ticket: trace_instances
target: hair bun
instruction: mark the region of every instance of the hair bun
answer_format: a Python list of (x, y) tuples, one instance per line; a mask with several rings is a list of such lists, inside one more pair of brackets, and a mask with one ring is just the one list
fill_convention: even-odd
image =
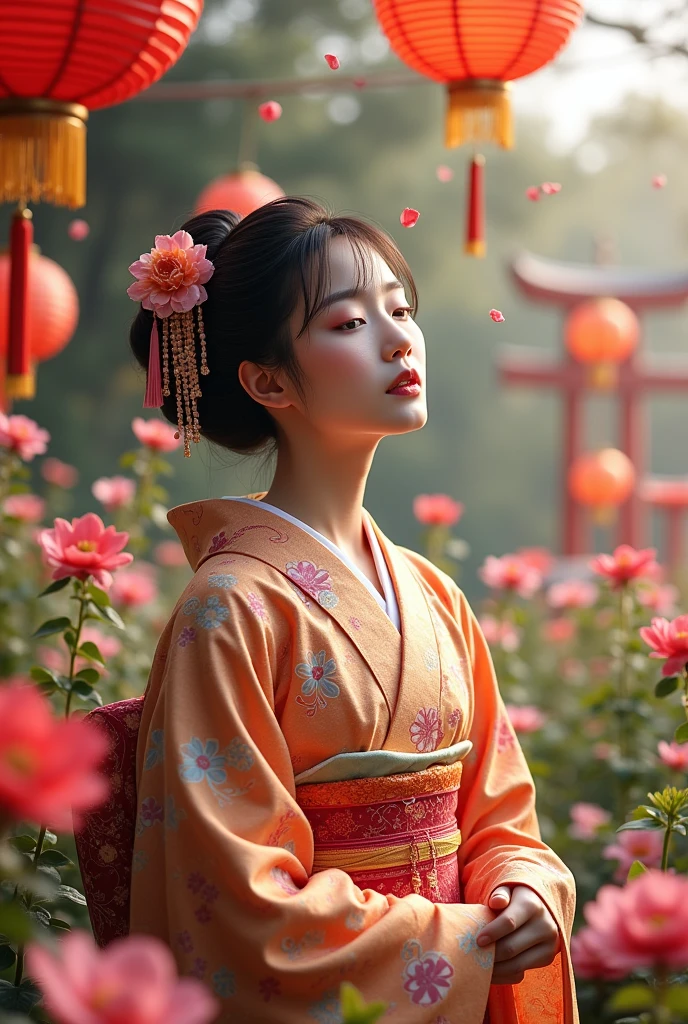
[(218, 251), (241, 219), (240, 215), (232, 211), (219, 209), (204, 212), (196, 215), (185, 222), (182, 228), (191, 235), (195, 244), (202, 244), (207, 246), (207, 258), (213, 261)]

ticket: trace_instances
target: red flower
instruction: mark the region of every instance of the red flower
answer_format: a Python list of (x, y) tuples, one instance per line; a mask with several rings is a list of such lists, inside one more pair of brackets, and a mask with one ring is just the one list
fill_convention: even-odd
[(661, 670), (666, 677), (683, 671), (688, 663), (688, 614), (678, 617), (670, 622), (663, 618), (653, 618), (650, 627), (642, 627), (639, 632), (643, 640), (653, 649), (649, 656), (653, 658), (666, 658)]
[(413, 509), (414, 515), (419, 522), (425, 525), (440, 525), (451, 526), (456, 524), (462, 515), (464, 510), (463, 504), (456, 501), (446, 494), (420, 494), (413, 499)]
[(613, 555), (601, 554), (590, 563), (590, 567), (599, 574), (608, 578), (615, 590), (625, 586), (631, 579), (650, 576), (658, 568), (655, 560), (656, 548), (637, 550), (628, 545), (620, 545), (615, 550)]
[(57, 719), (49, 702), (34, 686), (16, 683), (0, 686), (0, 812), (20, 820), (30, 820), (61, 831), (69, 831), (80, 826), (79, 812), (90, 809), (103, 802), (108, 794), (108, 782), (95, 770), (106, 755), (109, 744), (104, 734), (90, 724), (74, 718)]
[(113, 526), (105, 527), (101, 519), (93, 513), (88, 513), (80, 518), (74, 518), (71, 524), (62, 518), (55, 519), (54, 528), (40, 531), (37, 540), (43, 551), (46, 563), (55, 569), (51, 577), (56, 580), (71, 576), (85, 581), (90, 575), (100, 587), (108, 588), (112, 583), (111, 571), (133, 562), (133, 554), (122, 553), (122, 549), (128, 542), (129, 534), (125, 532), (118, 533)]

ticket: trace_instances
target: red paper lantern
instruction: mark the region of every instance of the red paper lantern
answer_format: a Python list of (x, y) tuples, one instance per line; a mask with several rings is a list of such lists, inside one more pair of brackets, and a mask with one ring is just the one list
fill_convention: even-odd
[[(448, 86), (448, 102), (445, 130), (445, 145), (454, 147), (466, 142), (494, 142), (507, 149), (513, 146), (513, 126), (509, 96), (509, 82), (534, 72), (552, 60), (566, 44), (583, 16), (583, 4), (577, 0), (515, 0), (488, 3), (483, 0), (447, 0), (431, 4), (426, 0), (375, 0), (375, 10), (382, 29), (398, 57), (419, 73)], [(482, 164), (473, 162), (470, 173), (468, 232), (465, 249), (470, 254), (481, 257), (485, 251), (481, 212)]]
[(630, 497), (635, 485), (635, 471), (631, 460), (621, 451), (611, 448), (607, 448), (595, 452), (582, 454), (573, 463), (568, 474), (568, 482), (570, 493), (576, 501), (591, 508), (598, 522), (605, 523), (611, 520), (616, 508)]
[(591, 381), (594, 387), (609, 388), (616, 385), (618, 365), (626, 360), (637, 347), (640, 333), (639, 323), (636, 315), (630, 307), (618, 299), (605, 297), (590, 300), (576, 305), (566, 320), (565, 343), (568, 350), (575, 359), (591, 367)]
[(197, 214), (211, 210), (220, 209), (231, 210), (244, 217), (266, 203), (284, 196), (284, 192), (276, 182), (253, 168), (244, 168), (235, 172), (215, 179), (204, 189), (198, 198), (194, 211)]
[(20, 204), (11, 228), (10, 336), (7, 383), (8, 398), (30, 398), (34, 396), (26, 332), (28, 291), (28, 255), (33, 237), (30, 213), (25, 204), (43, 201), (70, 207), (83, 206), (86, 200), (86, 122), (89, 111), (123, 102), (157, 81), (179, 59), (202, 12), (203, 0), (33, 0), (1, 0), (0, 15), (0, 202), (16, 201)]
[[(36, 246), (29, 259), (27, 336), (31, 364), (44, 361), (56, 355), (67, 345), (77, 327), (79, 312), (79, 302), (76, 288), (66, 271), (54, 261), (38, 253)], [(10, 282), (10, 265), (9, 254), (0, 252), (0, 356), (5, 356), (8, 348), (8, 313)]]

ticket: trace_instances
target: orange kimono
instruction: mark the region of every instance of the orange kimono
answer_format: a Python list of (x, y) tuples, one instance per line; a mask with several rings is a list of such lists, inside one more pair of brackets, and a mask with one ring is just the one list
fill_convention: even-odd
[[(339, 983), (349, 979), (367, 998), (387, 1001), (386, 1019), (412, 1024), (573, 1024), (578, 1018), (568, 946), (576, 897), (571, 873), (539, 837), (533, 782), (498, 691), (488, 647), (463, 595), (450, 578), (422, 557), (390, 542), (369, 518), (390, 572), (399, 606), (400, 632), (354, 572), (319, 540), (266, 508), (219, 498), (179, 506), (168, 513), (195, 571), (160, 639), (147, 688), (137, 748), (138, 809), (131, 895), (131, 931), (159, 936), (171, 946), (181, 973), (203, 979), (222, 1003), (218, 1024), (339, 1024)], [(527, 884), (543, 899), (560, 927), (563, 948), (549, 967), (530, 970), (518, 986), (490, 985), (495, 946), (477, 947), (474, 937), (495, 915), (485, 904), (498, 884)]]

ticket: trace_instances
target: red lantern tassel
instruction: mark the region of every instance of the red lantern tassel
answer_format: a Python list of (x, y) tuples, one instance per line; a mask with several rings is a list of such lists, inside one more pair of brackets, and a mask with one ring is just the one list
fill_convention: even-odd
[(473, 158), (469, 167), (466, 237), (464, 252), (469, 255), (480, 258), (484, 257), (486, 252), (485, 237), (484, 167), (485, 159), (482, 154), (476, 154)]
[(10, 234), (10, 288), (6, 393), (7, 399), (32, 399), (35, 395), (35, 382), (30, 350), (28, 325), (29, 307), (28, 287), (29, 281), (29, 259), (33, 236), (32, 211), (20, 206), (12, 218)]
[(160, 408), (163, 403), (160, 362), (159, 339), (156, 314), (153, 313), (153, 324), (150, 341), (146, 391), (143, 404), (143, 408)]

